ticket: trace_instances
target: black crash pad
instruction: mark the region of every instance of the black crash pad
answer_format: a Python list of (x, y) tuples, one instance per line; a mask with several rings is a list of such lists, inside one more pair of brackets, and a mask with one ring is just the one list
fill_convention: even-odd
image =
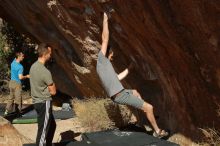
[[(112, 146), (179, 146), (176, 144), (171, 142), (156, 138), (145, 133), (141, 132), (131, 132), (125, 131), (114, 130), (110, 131), (96, 132), (91, 133), (87, 133), (83, 134), (83, 141), (79, 142), (72, 142), (74, 141), (63, 143), (54, 143), (54, 146), (60, 146), (58, 145), (67, 146)], [(34, 146), (34, 144), (26, 144), (23, 146)]]
[[(6, 116), (4, 115), (6, 104), (2, 103), (0, 105), (0, 116), (2, 116), (10, 121), (16, 120), (17, 121), (21, 121), (22, 124), (22, 120), (31, 119), (33, 122), (33, 119), (37, 119), (37, 114), (32, 104), (28, 105), (25, 105), (23, 109), (22, 110), (22, 116), (20, 117), (18, 117), (17, 113), (14, 112), (7, 115)], [(68, 111), (64, 110), (61, 110), (53, 111), (54, 118), (57, 119), (63, 119), (61, 120), (66, 119), (72, 118), (74, 117), (74, 113), (73, 113), (72, 109)]]
[(98, 132), (92, 133), (88, 133), (84, 134), (85, 139), (87, 139), (87, 141), (93, 142), (101, 145), (110, 146), (114, 145), (115, 146), (125, 146), (123, 145), (130, 146), (146, 146), (150, 145), (159, 146), (177, 146), (177, 144), (172, 143), (152, 136), (142, 132), (135, 132), (123, 131), (116, 130), (112, 131)]
[[(66, 119), (73, 118), (74, 116), (73, 111), (71, 110), (67, 111), (63, 110), (55, 110), (57, 111), (53, 111), (54, 118), (57, 119)], [(32, 110), (28, 112), (23, 115), (18, 119), (32, 119), (37, 118), (37, 114), (35, 110)]]

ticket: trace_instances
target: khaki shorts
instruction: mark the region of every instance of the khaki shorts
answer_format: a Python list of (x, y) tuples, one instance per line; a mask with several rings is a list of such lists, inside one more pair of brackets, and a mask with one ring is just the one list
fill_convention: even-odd
[(125, 89), (119, 93), (118, 94), (113, 100), (115, 102), (119, 104), (128, 105), (133, 106), (131, 107), (135, 107), (139, 109), (142, 109), (144, 102), (144, 100), (137, 97), (133, 95), (133, 91), (131, 90)]

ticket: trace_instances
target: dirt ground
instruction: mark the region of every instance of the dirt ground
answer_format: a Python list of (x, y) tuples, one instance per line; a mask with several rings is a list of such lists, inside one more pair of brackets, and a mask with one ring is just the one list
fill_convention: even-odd
[[(81, 139), (80, 134), (83, 130), (79, 125), (75, 119), (75, 118), (71, 119), (63, 120), (56, 121), (57, 126), (53, 140), (53, 142), (57, 142), (69, 140), (75, 140), (80, 141)], [(23, 141), (23, 144), (28, 143), (35, 143), (36, 140), (35, 140), (37, 132), (37, 124), (13, 124), (13, 126), (17, 129), (19, 133), (25, 137)], [(176, 134), (169, 138), (169, 141), (174, 142), (181, 145), (182, 146), (199, 146), (198, 144), (194, 143), (189, 139), (180, 134)]]
[[(84, 131), (83, 129), (77, 121), (77, 118), (71, 118), (73, 119), (61, 120), (56, 120), (56, 129), (55, 134), (53, 140), (53, 142), (58, 142), (68, 140), (80, 140), (79, 133)], [(37, 129), (37, 123), (32, 123), (34, 124), (13, 124), (13, 125), (17, 130), (24, 138), (23, 139), (23, 143), (35, 143), (36, 141)], [(32, 103), (32, 99), (30, 97), (30, 93), (28, 92), (22, 92), (23, 102), (23, 104), (30, 104)], [(6, 103), (7, 101), (8, 95), (1, 96), (0, 103)], [(54, 110), (60, 110), (61, 107), (53, 107)]]
[[(80, 138), (79, 136), (81, 131), (83, 131), (83, 129), (77, 123), (76, 117), (71, 119), (63, 120), (56, 120), (56, 125), (57, 125), (55, 133), (53, 140), (53, 142), (57, 142), (69, 140), (80, 140)], [(35, 143), (36, 141), (37, 127), (37, 123), (33, 123), (35, 124), (13, 124), (13, 125), (21, 135), (25, 137), (23, 141), (23, 143)]]
[[(80, 135), (78, 133), (83, 131), (83, 130), (78, 122), (77, 118), (73, 118), (69, 119), (63, 120), (56, 119), (56, 129), (55, 134), (53, 140), (53, 142), (57, 142), (69, 140), (78, 140), (80, 139), (76, 136)], [(13, 125), (19, 132), (19, 133), (25, 137), (25, 140), (22, 142), (25, 143), (35, 143), (36, 141), (37, 129), (37, 123), (32, 123), (34, 124), (13, 124)], [(30, 98), (28, 98), (24, 100), (23, 103), (28, 104), (32, 103), (32, 99)], [(53, 106), (53, 110), (60, 110), (61, 108), (62, 107)]]
[[(58, 142), (71, 140), (75, 140), (80, 141), (81, 139), (81, 135), (80, 137), (81, 132), (84, 132), (84, 130), (80, 125), (77, 120), (77, 118), (71, 118), (73, 119), (61, 120), (57, 120), (56, 123), (57, 125), (55, 133), (53, 140), (53, 142)], [(25, 137), (23, 140), (23, 144), (28, 143), (35, 143), (35, 140), (37, 132), (37, 124), (13, 124), (13, 126), (17, 129), (19, 133)], [(193, 142), (189, 139), (180, 134), (176, 134), (171, 137), (167, 140), (178, 144), (180, 144), (180, 146), (202, 146)], [(202, 145), (205, 146), (209, 146), (207, 145)]]
[[(55, 134), (53, 140), (53, 142), (59, 142), (64, 141), (75, 140), (79, 141), (81, 140), (81, 136), (80, 134), (86, 131), (80, 124), (79, 119), (78, 121), (77, 117), (73, 117), (75, 118), (64, 120), (56, 120), (56, 129)], [(23, 137), (24, 138), (22, 140), (23, 144), (28, 143), (35, 143), (36, 139), (37, 129), (37, 123), (33, 123), (35, 124), (12, 124)], [(181, 146), (198, 146), (200, 145), (193, 142), (188, 138), (180, 134), (175, 134), (167, 140), (178, 144)], [(25, 93), (27, 98), (22, 102), (26, 104), (31, 103), (31, 99), (27, 97), (30, 94), (26, 93)], [(8, 98), (6, 96), (5, 98), (1, 98), (1, 100), (0, 102), (7, 102), (4, 100)], [(208, 144), (203, 144), (203, 146), (208, 146)], [(60, 107), (56, 107), (55, 109), (58, 108)]]

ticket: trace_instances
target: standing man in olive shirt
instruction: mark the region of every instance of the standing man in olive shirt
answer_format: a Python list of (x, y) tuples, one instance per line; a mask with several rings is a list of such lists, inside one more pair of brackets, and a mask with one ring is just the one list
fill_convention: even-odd
[(52, 98), (51, 96), (56, 94), (56, 88), (54, 83), (52, 79), (52, 76), (49, 70), (45, 67), (45, 63), (51, 58), (51, 55), (52, 51), (50, 46), (46, 44), (43, 43), (39, 45), (38, 50), (38, 60), (31, 66), (30, 73), (31, 97), (32, 96), (34, 107), (37, 112), (38, 118), (37, 116), (38, 125), (38, 129), (36, 141), (36, 145), (39, 146), (52, 145), (52, 142), (56, 126), (56, 125), (52, 112)]

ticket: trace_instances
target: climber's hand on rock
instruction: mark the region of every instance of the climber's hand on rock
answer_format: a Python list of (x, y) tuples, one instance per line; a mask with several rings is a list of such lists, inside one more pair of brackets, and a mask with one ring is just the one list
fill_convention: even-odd
[(106, 13), (105, 11), (103, 17), (104, 17), (103, 21), (108, 21), (108, 17)]

